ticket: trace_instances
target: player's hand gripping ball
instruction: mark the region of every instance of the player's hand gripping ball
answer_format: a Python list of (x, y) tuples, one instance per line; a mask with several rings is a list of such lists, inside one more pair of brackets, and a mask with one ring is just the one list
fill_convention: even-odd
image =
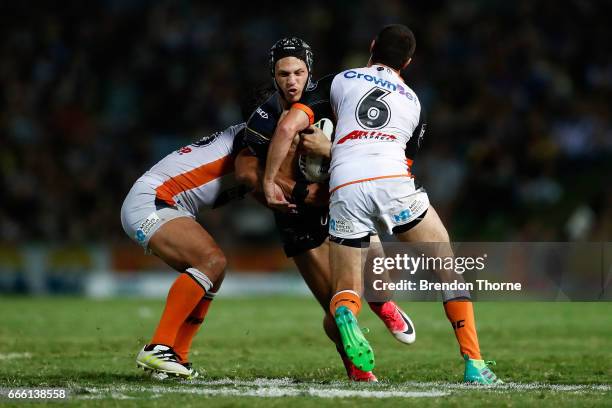
[[(317, 154), (308, 153), (306, 154), (301, 154), (298, 161), (300, 169), (308, 181), (318, 183), (327, 181), (329, 178), (329, 167), (330, 163), (329, 159)], [(331, 120), (323, 118), (313, 125), (322, 130), (322, 132), (330, 142), (334, 130), (334, 126)]]

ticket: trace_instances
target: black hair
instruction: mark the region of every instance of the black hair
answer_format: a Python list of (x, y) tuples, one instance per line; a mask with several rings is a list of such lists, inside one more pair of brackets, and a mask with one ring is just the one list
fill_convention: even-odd
[(414, 54), (416, 46), (416, 41), (413, 32), (406, 26), (399, 24), (392, 24), (384, 27), (378, 34), (375, 40), (375, 43), (372, 49), (371, 63), (381, 63), (394, 69), (401, 70), (404, 65)]

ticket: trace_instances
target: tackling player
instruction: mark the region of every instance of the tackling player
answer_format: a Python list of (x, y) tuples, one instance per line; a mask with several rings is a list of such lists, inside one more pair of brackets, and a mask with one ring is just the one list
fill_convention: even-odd
[[(234, 163), (237, 153), (244, 148), (244, 122), (205, 137), (168, 155), (136, 181), (124, 201), (121, 211), (121, 221), (125, 233), (148, 252), (157, 255), (167, 264), (181, 273), (170, 288), (163, 313), (157, 328), (150, 341), (137, 355), (137, 364), (162, 379), (170, 375), (192, 378), (198, 375), (188, 361), (188, 355), (193, 339), (201, 325), (224, 277), (226, 262), (225, 256), (212, 237), (195, 219), (200, 210), (216, 208), (235, 198), (244, 196), (250, 189), (236, 180)], [(240, 161), (240, 171), (244, 177), (256, 177), (257, 162), (255, 158), (246, 158)], [(280, 176), (278, 180), (285, 190), (291, 190), (296, 182)], [(253, 105), (249, 112), (261, 101), (261, 97)]]
[[(297, 180), (294, 188), (289, 193), (281, 186), (275, 184), (275, 189), (272, 193), (277, 198), (275, 216), (287, 256), (292, 257), (305, 281), (325, 311), (324, 328), (327, 335), (335, 343), (346, 368), (349, 378), (356, 381), (376, 381), (376, 377), (368, 370), (361, 370), (350, 362), (341, 346), (340, 337), (332, 316), (328, 311), (329, 302), (333, 294), (329, 258), (329, 243), (327, 239), (328, 194), (322, 195), (319, 206), (309, 205), (303, 201), (307, 194), (313, 195), (322, 186), (307, 181), (298, 169), (296, 151), (298, 138), (293, 138), (297, 133), (293, 132), (288, 148), (289, 154), (283, 157), (283, 170), (286, 175), (290, 174)], [(253, 113), (247, 123), (246, 141), (251, 151), (261, 162), (265, 163), (270, 140), (276, 128), (278, 121), (287, 110), (304, 95), (314, 91), (317, 84), (311, 81), (313, 57), (311, 49), (303, 40), (296, 38), (286, 38), (277, 42), (272, 48), (270, 54), (270, 69), (277, 92)], [(406, 315), (394, 302), (371, 303), (370, 306), (396, 338), (400, 341), (408, 344), (414, 342), (415, 336), (414, 326)], [(318, 112), (319, 117), (333, 118), (329, 104), (320, 104), (322, 110)], [(316, 133), (305, 137), (313, 146), (318, 145)], [(251, 180), (249, 184), (253, 187), (261, 189), (261, 181)], [(245, 150), (237, 159), (237, 166), (242, 156), (247, 157), (251, 154)], [(287, 202), (287, 196), (291, 199), (292, 203)], [(239, 170), (236, 177), (241, 177)]]
[(244, 123), (206, 137), (167, 156), (154, 166), (136, 181), (124, 201), (121, 211), (122, 226), (127, 235), (143, 247), (147, 252), (155, 254), (180, 274), (171, 286), (160, 322), (150, 342), (139, 353), (136, 360), (139, 367), (166, 375), (173, 375), (190, 378), (197, 375), (188, 362), (188, 353), (192, 340), (201, 324), (223, 279), (226, 263), (224, 255), (214, 240), (195, 219), (201, 208), (213, 208), (230, 198), (245, 193), (233, 178), (234, 145), (240, 142)]
[[(354, 319), (361, 309), (361, 248), (368, 245), (370, 234), (376, 231), (375, 223), (382, 224), (402, 242), (440, 242), (446, 244), (438, 246), (437, 256), (453, 256), (447, 232), (422, 189), (416, 189), (410, 171), (410, 162), (406, 160), (406, 146), (409, 140), (420, 138), (424, 129), (419, 101), (416, 95), (404, 82), (399, 73), (410, 64), (415, 47), (414, 35), (406, 26), (392, 25), (384, 28), (371, 45), (371, 56), (367, 67), (353, 69), (322, 79), (317, 86), (318, 95), (309, 94), (296, 103), (279, 124), (270, 146), (264, 181), (264, 191), (268, 202), (273, 205), (284, 204), (273, 194), (277, 187), (274, 178), (295, 133), (306, 128), (319, 118), (315, 109), (323, 101), (329, 103), (338, 120), (332, 150), (330, 190), (330, 218), (331, 262), (335, 291), (329, 307), (340, 330), (345, 349), (353, 362), (366, 371), (374, 366), (373, 352)], [(469, 291), (443, 293), (445, 311), (453, 327), (465, 364), (464, 381), (488, 384), (501, 382), (481, 358), (472, 306)], [(453, 280), (448, 271), (436, 270), (441, 281)]]

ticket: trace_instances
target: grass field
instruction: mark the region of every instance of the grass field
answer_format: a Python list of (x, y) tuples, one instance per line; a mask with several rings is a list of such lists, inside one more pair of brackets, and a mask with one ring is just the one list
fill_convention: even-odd
[[(68, 403), (75, 406), (145, 406), (149, 407), (228, 406), (256, 406), (300, 407), (307, 406), (462, 406), (612, 406), (612, 303), (476, 303), (476, 309), (481, 345), (485, 358), (498, 360), (494, 371), (509, 384), (498, 387), (462, 386), (462, 364), (453, 335), (439, 303), (404, 304), (417, 326), (417, 343), (410, 347), (395, 341), (369, 311), (363, 312), (360, 323), (372, 330), (368, 336), (376, 350), (379, 384), (349, 384), (337, 354), (322, 332), (320, 310), (313, 300), (298, 298), (217, 299), (194, 345), (193, 362), (205, 371), (204, 376), (192, 381), (155, 381), (147, 378), (135, 367), (134, 356), (151, 334), (163, 306), (163, 301), (128, 299), (98, 301), (67, 298), (0, 298), (0, 388), (21, 387), (66, 387), (71, 394)], [(14, 406), (24, 407), (26, 402), (13, 402)]]

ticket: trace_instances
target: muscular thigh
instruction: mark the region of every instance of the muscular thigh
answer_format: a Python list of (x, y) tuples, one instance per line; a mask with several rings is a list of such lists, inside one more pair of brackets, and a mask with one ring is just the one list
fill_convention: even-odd
[(217, 254), (222, 252), (210, 234), (199, 224), (194, 219), (186, 217), (181, 217), (169, 221), (160, 227), (149, 241), (149, 247), (151, 251), (172, 267), (178, 271), (184, 271), (186, 268), (198, 266), (202, 267), (208, 258), (211, 262), (215, 261), (214, 257), (206, 255), (214, 253)]
[(434, 208), (430, 205), (424, 218), (415, 226), (409, 230), (395, 235), (398, 239), (404, 242), (449, 242), (449, 237), (447, 231)]
[(421, 250), (431, 256), (453, 256), (453, 251), (447, 231), (434, 208), (430, 205), (424, 218), (415, 226), (409, 230), (401, 233), (395, 234), (398, 239), (403, 242), (419, 244), (423, 242)]

